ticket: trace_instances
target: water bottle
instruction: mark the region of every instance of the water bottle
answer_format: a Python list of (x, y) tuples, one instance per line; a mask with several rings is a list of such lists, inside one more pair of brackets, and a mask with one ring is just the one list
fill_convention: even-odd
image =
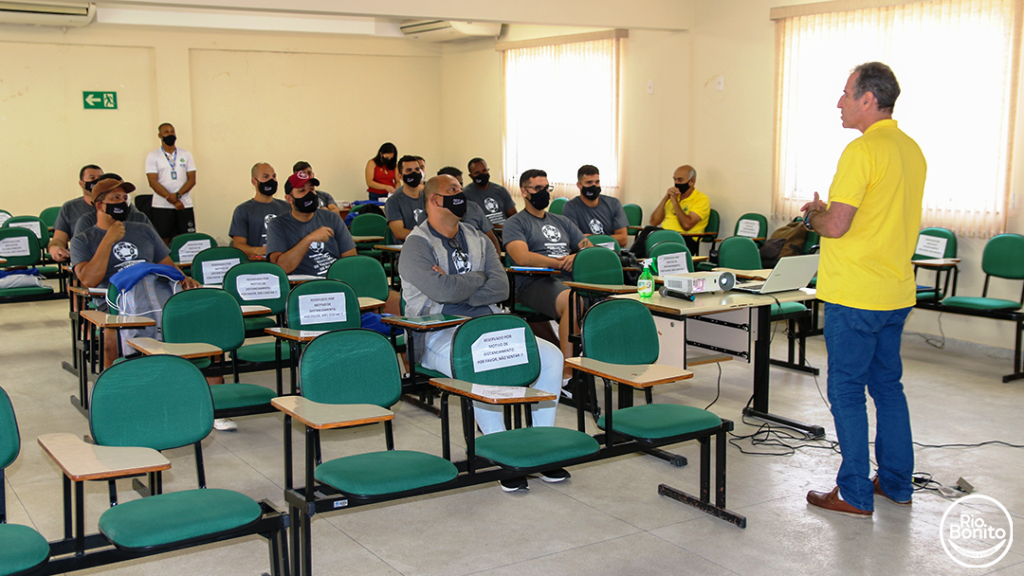
[(644, 260), (644, 269), (638, 280), (637, 285), (640, 297), (644, 299), (649, 298), (654, 294), (654, 281), (653, 276), (650, 270), (650, 259)]

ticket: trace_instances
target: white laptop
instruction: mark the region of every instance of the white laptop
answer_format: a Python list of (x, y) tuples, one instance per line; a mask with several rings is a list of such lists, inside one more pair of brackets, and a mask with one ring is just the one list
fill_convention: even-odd
[(794, 256), (781, 258), (767, 279), (763, 281), (754, 281), (738, 283), (732, 289), (738, 291), (765, 294), (788, 291), (806, 287), (817, 271), (819, 258), (819, 254)]

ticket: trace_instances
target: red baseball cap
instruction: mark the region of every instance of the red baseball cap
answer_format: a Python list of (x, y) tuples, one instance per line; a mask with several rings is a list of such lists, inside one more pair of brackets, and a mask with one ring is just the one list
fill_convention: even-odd
[[(289, 176), (287, 182), (291, 189), (301, 189), (303, 187), (308, 183), (310, 183), (314, 186), (319, 186), (320, 184), (319, 180), (315, 178), (309, 178), (308, 174), (304, 171), (298, 171)], [(289, 194), (291, 190), (286, 190)]]

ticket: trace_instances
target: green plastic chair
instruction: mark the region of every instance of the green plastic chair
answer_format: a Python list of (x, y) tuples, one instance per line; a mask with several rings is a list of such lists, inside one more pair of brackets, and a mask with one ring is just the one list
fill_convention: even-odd
[(659, 256), (680, 253), (685, 253), (687, 270), (691, 272), (695, 272), (692, 256), (684, 243), (671, 241), (662, 241), (652, 246), (648, 256), (652, 261), (651, 266), (652, 272), (656, 275), (660, 275), (657, 260)]
[[(8, 262), (0, 267), (36, 266), (40, 263), (41, 253), (37, 236), (32, 230), (15, 227), (0, 228), (0, 243), (7, 241), (23, 245), (25, 249), (15, 252), (12, 248), (0, 254)], [(0, 289), (0, 299), (7, 299), (38, 298), (52, 296), (54, 292), (52, 287), (48, 286), (40, 287), (23, 287)]]
[[(281, 558), (286, 522), (285, 516), (243, 494), (230, 490), (207, 488), (202, 453), (202, 441), (211, 433), (216, 406), (203, 375), (188, 361), (177, 357), (157, 355), (131, 359), (111, 367), (100, 375), (93, 390), (90, 414), (90, 434), (97, 445), (144, 447), (160, 451), (191, 446), (195, 448), (198, 489), (161, 494), (162, 481), (152, 482), (155, 495), (116, 504), (116, 487), (111, 479), (111, 507), (101, 514), (98, 523), (101, 532), (117, 549), (128, 553), (158, 550), (173, 550), (186, 546), (259, 534), (268, 536), (271, 558)], [(178, 295), (220, 292), (215, 290), (192, 290)], [(271, 567), (279, 574), (280, 565)]]
[(563, 197), (559, 197), (552, 200), (550, 204), (548, 209), (550, 213), (561, 215), (563, 211), (563, 208), (568, 199)]
[(186, 243), (194, 241), (203, 242), (209, 242), (206, 248), (218, 247), (216, 241), (211, 235), (203, 233), (188, 233), (181, 234), (172, 238), (169, 246), (171, 260), (177, 263), (183, 262), (179, 253), (181, 249)]
[[(361, 316), (357, 293), (347, 284), (337, 280), (326, 279), (305, 282), (292, 289), (288, 296), (285, 315), (288, 328), (300, 330), (321, 331), (331, 331), (361, 327)], [(334, 294), (343, 296), (345, 301), (344, 320), (330, 321), (324, 321), (307, 317), (304, 322), (301, 312), (301, 302), (306, 298), (325, 295)]]
[(585, 248), (577, 253), (573, 263), (572, 277), (574, 282), (608, 285), (623, 285), (624, 277), (620, 259), (617, 252), (598, 246)]
[(335, 261), (328, 270), (327, 278), (341, 281), (349, 285), (358, 296), (375, 298), (385, 302), (389, 296), (389, 289), (387, 277), (383, 267), (379, 261), (367, 256), (358, 255), (353, 257), (342, 258)]
[[(353, 219), (350, 228), (350, 233), (354, 236), (377, 236), (386, 237), (388, 228), (387, 222), (384, 216), (377, 214), (361, 214)], [(381, 251), (372, 247), (379, 242), (371, 242), (357, 243), (357, 250), (358, 254), (368, 256), (379, 260), (381, 257)]]
[(6, 523), (5, 470), (15, 462), (20, 451), (21, 441), (15, 413), (9, 397), (4, 389), (0, 387), (0, 543), (0, 574), (30, 574), (47, 563), (50, 553), (50, 546), (46, 539), (33, 528), (22, 525)]
[[(955, 283), (956, 266), (947, 266), (939, 268), (929, 268), (928, 271), (935, 272), (937, 282), (945, 274), (945, 281), (942, 289), (937, 292), (933, 286), (918, 286), (917, 299), (921, 301), (939, 301), (949, 292), (950, 277), (953, 276)], [(946, 243), (942, 258), (955, 258), (957, 254), (957, 245), (956, 236), (950, 230), (936, 227), (922, 229), (918, 236), (929, 236), (946, 240)], [(911, 258), (911, 261), (934, 258), (934, 256), (916, 253)], [(915, 266), (915, 277), (920, 267)], [(923, 288), (933, 288), (930, 290), (923, 290)]]
[[(234, 297), (239, 306), (252, 305), (266, 306), (270, 311), (263, 315), (244, 317), (245, 337), (250, 338), (258, 338), (266, 336), (265, 329), (279, 325), (282, 320), (290, 288), (290, 284), (287, 275), (281, 267), (271, 262), (245, 262), (233, 267), (225, 274), (223, 288)], [(277, 347), (275, 342), (260, 342), (239, 347), (236, 355), (236, 359), (257, 364), (276, 362), (276, 353)], [(255, 280), (263, 281), (272, 276), (277, 281), (271, 280), (267, 287), (267, 291), (261, 294), (247, 293), (240, 287), (240, 282)], [(287, 352), (282, 359), (289, 359)]]
[[(540, 375), (540, 361), (536, 340), (526, 321), (516, 316), (498, 314), (474, 318), (459, 326), (452, 340), (451, 363), (453, 377), (473, 384), (515, 387), (529, 387)], [(471, 467), (478, 458), (505, 468), (525, 473), (564, 466), (598, 452), (600, 446), (594, 438), (583, 432), (557, 427), (532, 427), (531, 411), (527, 409), (527, 427), (507, 430), (476, 437), (474, 425), (464, 427), (467, 455)], [(524, 331), (527, 362), (519, 364), (481, 371), (476, 370), (472, 348), (476, 341), (490, 332), (520, 329)], [(472, 403), (463, 402), (463, 421), (473, 421)], [(510, 420), (508, 411), (505, 420)]]
[[(2, 224), (2, 228), (15, 228), (20, 227), (31, 230), (37, 237), (38, 242), (39, 260), (40, 264), (52, 262), (46, 249), (51, 237), (47, 224), (41, 218), (34, 216), (15, 216), (8, 219)], [(56, 266), (36, 266), (40, 273), (48, 277), (53, 277), (59, 273), (59, 268)]]
[[(295, 570), (296, 574), (312, 574), (312, 538), (310, 511), (318, 505), (318, 500), (334, 500), (334, 508), (350, 505), (352, 501), (383, 500), (389, 495), (399, 496), (430, 491), (454, 482), (458, 475), (458, 468), (449, 460), (423, 452), (395, 449), (391, 419), (384, 419), (385, 450), (353, 454), (351, 449), (343, 451), (347, 456), (320, 458), (319, 437), (330, 428), (344, 428), (365, 425), (367, 419), (327, 425), (323, 429), (305, 428), (305, 464), (297, 468), (313, 473), (296, 483), (292, 475), (292, 466), (286, 466), (286, 486), (296, 486), (296, 491), (308, 505), (292, 507), (292, 530), (297, 565), (300, 560), (305, 564)], [(357, 415), (364, 405), (377, 406), (377, 414), (395, 404), (401, 396), (401, 376), (397, 360), (386, 337), (368, 330), (352, 329), (327, 333), (310, 342), (301, 356), (299, 366), (302, 397), (308, 402), (330, 405), (351, 405)], [(292, 435), (291, 416), (285, 416), (284, 448), (287, 459), (291, 459)], [(379, 422), (384, 418), (375, 418), (369, 422)], [(325, 503), (318, 511), (328, 509)]]
[[(226, 247), (211, 247), (197, 254), (193, 260), (191, 268), (191, 277), (201, 284), (223, 284), (223, 274), (213, 272), (214, 264), (219, 269), (224, 265), (236, 266), (249, 261), (247, 255), (240, 249), (224, 246)], [(212, 274), (218, 274), (214, 277), (208, 277)], [(209, 262), (210, 266), (204, 265)]]
[(645, 254), (648, 254), (653, 246), (658, 243), (667, 241), (672, 242), (685, 243), (683, 237), (679, 232), (672, 230), (666, 230), (662, 229), (651, 232), (646, 238), (645, 247)]
[(587, 239), (595, 246), (608, 247), (602, 245), (611, 244), (615, 247), (610, 249), (618, 252), (620, 248), (617, 240), (612, 236), (601, 234), (594, 234), (587, 237)]
[[(631, 203), (623, 205), (623, 209), (626, 215), (628, 226), (642, 226), (643, 218), (643, 208), (639, 205), (634, 203)], [(635, 236), (641, 230), (631, 230), (627, 228), (627, 234)]]
[(989, 240), (984, 248), (982, 260), (982, 269), (986, 275), (981, 297), (950, 296), (942, 300), (941, 305), (980, 311), (1002, 311), (1017, 310), (1024, 307), (1024, 290), (1020, 302), (1008, 300), (986, 297), (991, 277), (1014, 280), (1024, 280), (1024, 236), (1016, 234), (1000, 234)]
[(60, 211), (60, 206), (47, 207), (39, 214), (39, 218), (45, 223), (48, 228), (53, 228)]
[[(745, 220), (752, 220), (758, 222), (758, 231), (756, 235), (750, 238), (767, 238), (768, 232), (768, 225), (766, 217), (757, 213), (744, 213), (737, 221), (734, 230), (734, 236), (739, 236), (740, 226), (741, 222)], [(764, 240), (754, 240), (759, 248), (763, 244)]]
[[(226, 356), (231, 356), (234, 383), (209, 386), (217, 418), (227, 418), (242, 415), (273, 412), (270, 402), (273, 398), (282, 394), (281, 390), (276, 391), (256, 385), (239, 383), (238, 351), (245, 340), (245, 330), (240, 307), (231, 294), (221, 289), (206, 288), (180, 292), (170, 297), (165, 303), (162, 318), (162, 330), (165, 343), (206, 343), (220, 348)], [(274, 343), (267, 343), (272, 351)]]
[(761, 269), (761, 262), (759, 250), (755, 242), (751, 239), (739, 236), (733, 236), (723, 240), (719, 249), (719, 262), (718, 266), (743, 270), (754, 270)]

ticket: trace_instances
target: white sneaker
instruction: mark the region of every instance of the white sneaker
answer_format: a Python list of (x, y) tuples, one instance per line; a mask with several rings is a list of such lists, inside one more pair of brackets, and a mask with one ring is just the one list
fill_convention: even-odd
[(231, 419), (225, 418), (220, 419), (215, 419), (213, 425), (214, 429), (221, 431), (236, 431), (238, 427), (236, 423)]

